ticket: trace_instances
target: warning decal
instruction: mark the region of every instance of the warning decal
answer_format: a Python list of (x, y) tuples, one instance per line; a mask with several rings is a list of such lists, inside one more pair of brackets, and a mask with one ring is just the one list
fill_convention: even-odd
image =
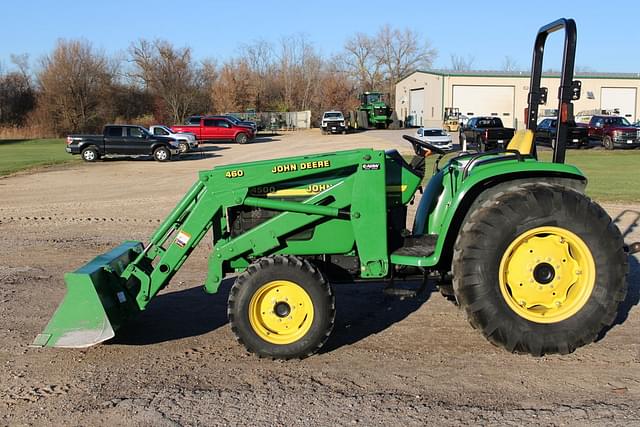
[(189, 241), (191, 237), (191, 235), (183, 231), (179, 231), (175, 239), (175, 243), (180, 247), (184, 247)]

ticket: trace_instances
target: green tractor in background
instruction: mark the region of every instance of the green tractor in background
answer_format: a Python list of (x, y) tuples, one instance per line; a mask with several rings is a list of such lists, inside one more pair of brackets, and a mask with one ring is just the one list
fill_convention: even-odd
[[(395, 150), (361, 149), (219, 166), (200, 172), (198, 180), (147, 242), (128, 241), (66, 276), (67, 295), (42, 334), (38, 335), (33, 345), (53, 347), (85, 347), (110, 339), (129, 317), (143, 311), (169, 282), (203, 238), (212, 244), (204, 290), (215, 294), (225, 277), (235, 276), (228, 298), (228, 321), (239, 342), (258, 356), (285, 359), (306, 357), (320, 350), (334, 327), (336, 307), (332, 286), (347, 281), (361, 284), (385, 282), (388, 294), (408, 297), (423, 291), (431, 278), (438, 277), (441, 289), (449, 287), (472, 325), (491, 342), (509, 351), (533, 354), (568, 353), (599, 338), (614, 321), (627, 290), (628, 254), (640, 250), (638, 243), (628, 247), (608, 214), (583, 193), (588, 180), (577, 167), (564, 164), (565, 145), (572, 116), (572, 101), (580, 97), (580, 83), (573, 80), (576, 37), (575, 21), (563, 18), (539, 29), (535, 43), (526, 130), (518, 131), (506, 148), (482, 153), (462, 152), (440, 165), (444, 150), (407, 135), (416, 155), (410, 163)], [(534, 139), (539, 105), (546, 103), (547, 89), (540, 87), (544, 46), (548, 34), (565, 29), (565, 48), (559, 95), (557, 139), (551, 163), (538, 160)], [(439, 154), (433, 175), (427, 180), (411, 230), (407, 230), (407, 206), (423, 186), (426, 154)], [(413, 292), (398, 283), (419, 285)]]
[(387, 103), (388, 96), (379, 92), (365, 92), (359, 96), (361, 104), (359, 108), (358, 123), (359, 127), (364, 128), (387, 128), (392, 121), (391, 119), (392, 109)]

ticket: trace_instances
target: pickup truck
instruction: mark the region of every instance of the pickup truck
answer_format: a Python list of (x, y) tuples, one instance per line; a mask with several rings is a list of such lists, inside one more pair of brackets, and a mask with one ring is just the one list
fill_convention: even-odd
[(578, 123), (578, 125), (587, 129), (589, 139), (597, 141), (603, 145), (605, 149), (611, 150), (615, 148), (631, 148), (640, 147), (640, 130), (629, 123), (626, 118), (618, 116), (598, 115), (593, 115), (588, 123)]
[(198, 148), (199, 145), (194, 134), (192, 133), (176, 133), (166, 126), (162, 125), (154, 125), (149, 127), (149, 131), (152, 135), (157, 136), (161, 136), (170, 137), (176, 139), (178, 142), (181, 153), (187, 153), (194, 150)]
[[(552, 146), (555, 143), (557, 130), (557, 119), (551, 118), (543, 118), (537, 126), (535, 137), (536, 144)], [(577, 126), (575, 124), (569, 127), (566, 143), (566, 147), (586, 148), (589, 144), (589, 140), (588, 133), (586, 128)]]
[(323, 113), (323, 116), (321, 122), (321, 130), (322, 134), (340, 133), (345, 134), (347, 133), (347, 127), (343, 113), (339, 111), (328, 111)]
[(67, 140), (66, 152), (73, 154), (80, 154), (83, 159), (88, 162), (93, 162), (107, 155), (152, 155), (156, 161), (169, 161), (174, 157), (178, 157), (180, 153), (179, 145), (175, 138), (151, 135), (144, 127), (131, 125), (106, 125), (102, 135), (68, 135)]
[(471, 117), (464, 126), (460, 128), (460, 135), (464, 137), (468, 143), (475, 143), (477, 148), (481, 152), (497, 148), (506, 146), (513, 136), (515, 131), (513, 128), (505, 128), (500, 118), (496, 117)]
[(227, 118), (223, 117), (212, 117), (206, 116), (200, 118), (199, 124), (185, 125), (175, 125), (171, 127), (172, 131), (177, 133), (184, 132), (194, 133), (199, 141), (214, 140), (230, 140), (242, 144), (246, 143), (254, 139), (255, 135), (255, 131), (249, 126), (237, 125)]

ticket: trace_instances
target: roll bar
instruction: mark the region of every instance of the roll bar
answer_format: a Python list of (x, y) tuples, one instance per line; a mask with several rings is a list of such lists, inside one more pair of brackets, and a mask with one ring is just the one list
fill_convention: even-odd
[(528, 96), (527, 129), (535, 132), (537, 128), (538, 106), (546, 103), (547, 95), (547, 88), (540, 88), (541, 82), (544, 48), (548, 35), (564, 28), (565, 34), (561, 78), (558, 95), (559, 105), (558, 103), (556, 141), (553, 147), (553, 163), (564, 163), (565, 159), (566, 140), (568, 134), (569, 122), (573, 122), (573, 106), (572, 101), (580, 98), (581, 81), (573, 81), (577, 35), (575, 20), (562, 18), (548, 24), (540, 28), (537, 34), (534, 46), (530, 87), (530, 91)]

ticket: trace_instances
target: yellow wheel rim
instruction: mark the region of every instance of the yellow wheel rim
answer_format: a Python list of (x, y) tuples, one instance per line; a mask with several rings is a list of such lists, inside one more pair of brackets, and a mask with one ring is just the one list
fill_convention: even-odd
[(249, 306), (249, 321), (255, 333), (263, 340), (273, 344), (284, 345), (294, 343), (305, 335), (311, 327), (314, 315), (314, 309), (312, 301), (308, 293), (300, 286), (294, 282), (283, 280), (276, 280), (268, 283), (260, 287), (252, 297)]
[(517, 237), (506, 250), (500, 262), (499, 272), (500, 292), (511, 309), (520, 316), (528, 320), (539, 323), (556, 323), (569, 318), (581, 310), (588, 300), (595, 285), (596, 269), (594, 259), (588, 247), (581, 238), (566, 229), (548, 226), (528, 230)]

